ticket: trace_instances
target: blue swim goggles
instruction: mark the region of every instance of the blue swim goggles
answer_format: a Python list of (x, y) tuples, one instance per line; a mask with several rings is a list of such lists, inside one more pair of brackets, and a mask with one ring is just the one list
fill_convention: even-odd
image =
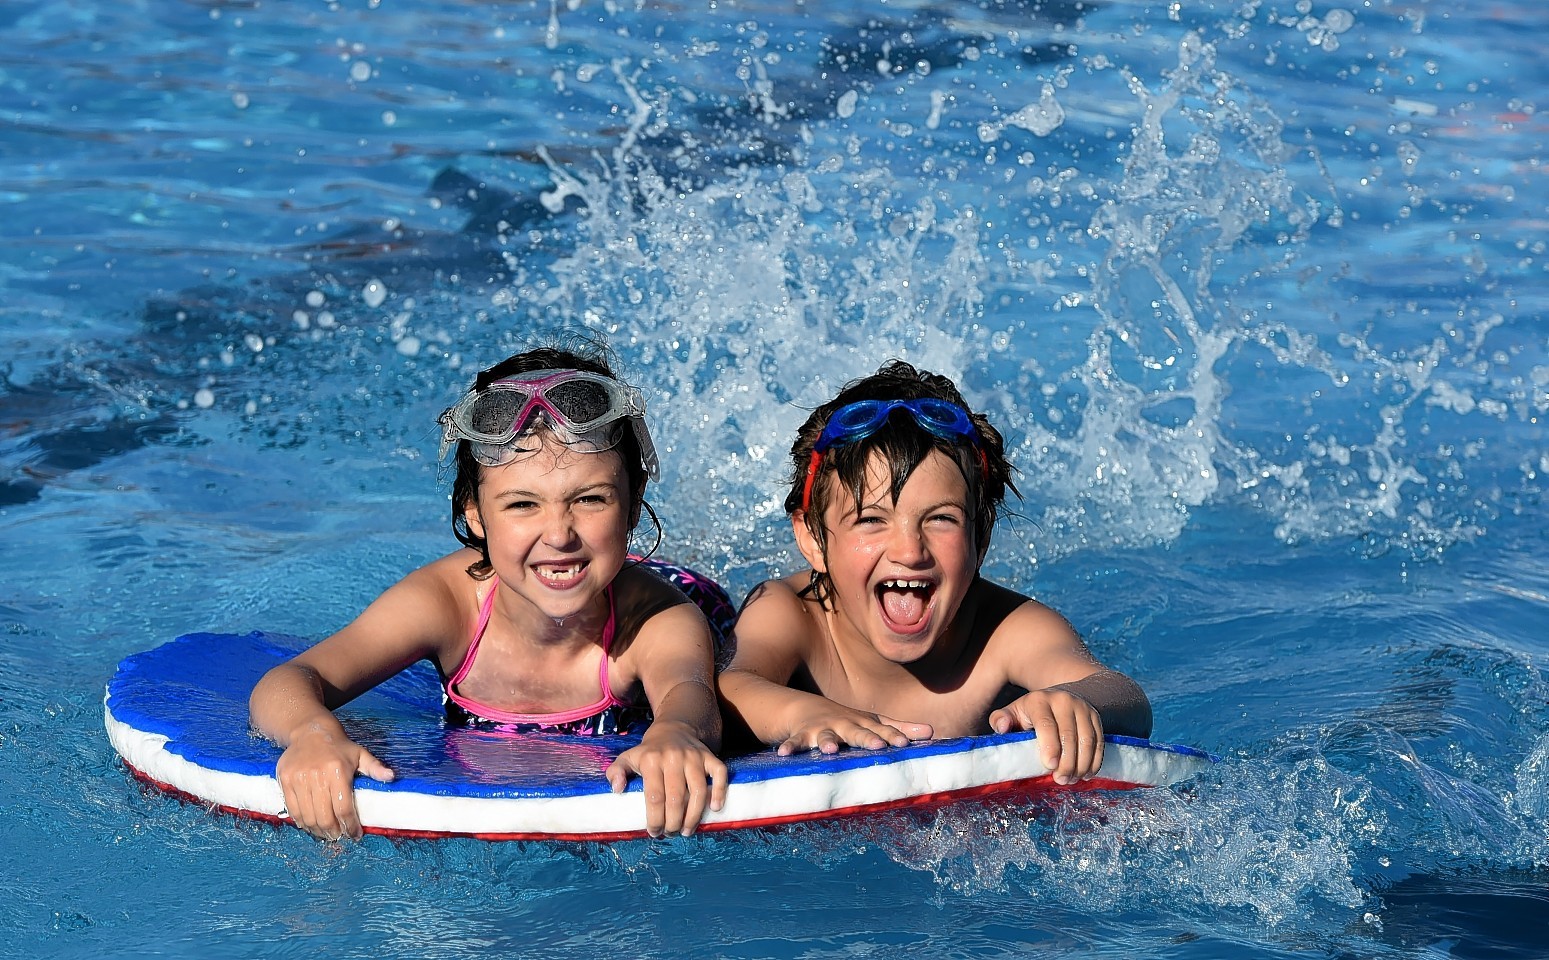
[(982, 448), (980, 435), (966, 411), (956, 404), (933, 398), (924, 398), (915, 400), (862, 400), (841, 407), (831, 415), (814, 445), (805, 480), (802, 501), (803, 513), (809, 508), (812, 489), (820, 467), (822, 456), (833, 447), (847, 445), (873, 435), (887, 423), (894, 412), (901, 409), (910, 414), (917, 425), (936, 437), (953, 442), (967, 442), (978, 452), (982, 469), (988, 474), (987, 458)]

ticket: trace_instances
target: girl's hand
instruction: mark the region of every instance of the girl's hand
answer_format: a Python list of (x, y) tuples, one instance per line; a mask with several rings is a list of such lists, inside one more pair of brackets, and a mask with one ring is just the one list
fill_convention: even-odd
[(692, 835), (707, 809), (719, 811), (724, 804), (727, 782), (727, 768), (684, 722), (658, 720), (649, 727), (639, 745), (621, 753), (604, 773), (615, 793), (623, 792), (632, 773), (641, 777), (647, 812), (647, 831), (653, 838), (671, 834)]
[(844, 745), (873, 750), (888, 746), (902, 747), (914, 740), (931, 739), (934, 729), (928, 724), (899, 721), (879, 715), (850, 710), (830, 701), (823, 701), (826, 708), (822, 713), (800, 719), (794, 729), (775, 749), (781, 757), (814, 748), (826, 754), (835, 753)]
[(1094, 777), (1102, 765), (1104, 747), (1102, 718), (1089, 701), (1068, 690), (1058, 686), (1027, 693), (1010, 704), (991, 713), (988, 719), (991, 728), (998, 734), (1020, 729), (1035, 731), (1043, 762), (1050, 770), (1056, 783), (1068, 785)]
[(290, 818), (301, 828), (321, 839), (338, 840), (346, 836), (358, 840), (362, 833), (354, 799), (353, 782), (357, 772), (384, 783), (393, 779), (394, 773), (367, 750), (350, 740), (327, 730), (314, 728), (294, 736), (277, 763), (276, 773)]

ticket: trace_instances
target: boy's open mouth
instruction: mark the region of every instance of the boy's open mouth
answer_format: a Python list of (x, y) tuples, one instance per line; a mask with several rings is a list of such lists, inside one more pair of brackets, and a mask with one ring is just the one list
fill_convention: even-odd
[(923, 627), (929, 616), (935, 587), (934, 582), (920, 579), (890, 579), (881, 582), (876, 590), (884, 618), (889, 628), (902, 633), (915, 632)]
[(582, 561), (573, 561), (568, 563), (540, 563), (532, 565), (534, 572), (541, 581), (554, 586), (564, 586), (574, 582), (581, 577), (588, 563)]

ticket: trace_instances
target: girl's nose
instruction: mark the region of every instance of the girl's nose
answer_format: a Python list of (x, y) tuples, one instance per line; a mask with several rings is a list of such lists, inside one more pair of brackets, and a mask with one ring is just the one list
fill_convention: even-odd
[(569, 510), (561, 509), (551, 513), (546, 522), (543, 537), (545, 545), (558, 549), (572, 546), (575, 539), (575, 526)]

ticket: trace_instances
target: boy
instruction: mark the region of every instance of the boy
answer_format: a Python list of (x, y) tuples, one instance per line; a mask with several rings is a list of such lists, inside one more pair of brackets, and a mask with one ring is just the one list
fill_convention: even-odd
[(1133, 680), (1098, 663), (1065, 620), (1046, 606), (978, 576), (1010, 477), (1001, 437), (982, 415), (971, 414), (951, 380), (894, 360), (869, 377), (853, 382), (807, 418), (792, 449), (794, 473), (785, 506), (808, 571), (762, 584), (751, 593), (738, 620), (736, 656), (719, 681), (730, 731), (741, 730), (785, 753), (814, 748), (831, 754), (844, 745), (873, 749), (924, 739), (1034, 729), (1043, 760), (1061, 785), (1093, 777), (1101, 765), (1105, 732), (1147, 738), (1151, 728), (1150, 702)]

